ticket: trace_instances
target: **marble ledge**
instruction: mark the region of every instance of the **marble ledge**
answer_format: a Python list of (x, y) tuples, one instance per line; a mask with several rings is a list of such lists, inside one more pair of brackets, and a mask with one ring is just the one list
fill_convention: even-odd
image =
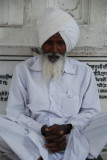
[[(9, 56), (9, 55), (13, 56), (11, 55), (16, 56), (14, 55), (19, 56), (32, 56), (36, 55), (37, 52), (39, 52), (41, 51), (37, 48), (39, 47), (27, 46), (0, 46), (0, 56), (5, 56), (5, 55)], [(87, 46), (83, 46), (81, 47), (77, 47), (67, 54), (69, 56), (100, 56), (104, 57), (102, 56), (107, 56), (107, 47), (104, 47), (100, 48)]]

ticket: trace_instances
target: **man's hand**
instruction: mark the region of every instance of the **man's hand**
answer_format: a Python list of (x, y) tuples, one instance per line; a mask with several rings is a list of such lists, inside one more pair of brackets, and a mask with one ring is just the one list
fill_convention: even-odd
[(48, 149), (50, 153), (55, 153), (56, 152), (65, 150), (67, 143), (67, 139), (66, 135), (65, 135), (62, 133), (58, 134), (60, 135), (50, 135), (47, 137), (45, 137), (46, 143), (45, 145), (44, 143), (45, 148), (47, 148)]
[(48, 126), (47, 125), (43, 125), (41, 129), (41, 132), (44, 137), (48, 136), (47, 135)]
[(67, 124), (59, 125), (55, 124), (51, 126), (46, 128), (46, 134), (49, 135), (58, 135), (71, 133), (70, 132), (72, 128), (72, 125), (71, 124)]
[(73, 126), (69, 124), (65, 125), (67, 124), (59, 125), (55, 124), (53, 125), (49, 127), (48, 128), (45, 124), (42, 128), (41, 131), (43, 136), (45, 137), (46, 143), (44, 146), (52, 153), (54, 153), (60, 151), (65, 150), (67, 143), (67, 139), (66, 134), (70, 133), (72, 127)]
[(43, 160), (42, 157), (39, 157), (38, 160)]
[(72, 129), (72, 125), (71, 124), (67, 124), (59, 125), (55, 124), (49, 127), (47, 125), (43, 125), (41, 129), (41, 132), (44, 137), (50, 136), (51, 135), (55, 135), (66, 134), (70, 133), (71, 129)]

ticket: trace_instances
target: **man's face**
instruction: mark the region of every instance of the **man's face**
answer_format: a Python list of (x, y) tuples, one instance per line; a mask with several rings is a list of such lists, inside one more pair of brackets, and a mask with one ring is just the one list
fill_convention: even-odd
[(55, 34), (48, 39), (42, 46), (43, 53), (44, 55), (47, 54), (48, 56), (49, 61), (53, 62), (52, 63), (56, 62), (59, 58), (60, 56), (64, 56), (66, 51), (66, 46), (64, 41), (59, 33), (57, 33)]

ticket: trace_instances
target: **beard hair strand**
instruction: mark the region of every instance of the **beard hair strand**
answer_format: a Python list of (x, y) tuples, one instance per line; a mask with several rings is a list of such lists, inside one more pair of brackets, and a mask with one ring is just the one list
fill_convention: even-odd
[(42, 64), (43, 68), (42, 70), (43, 74), (43, 77), (46, 82), (49, 82), (52, 78), (57, 79), (61, 77), (61, 74), (63, 70), (65, 60), (65, 56), (61, 56), (60, 54), (59, 59), (57, 59), (57, 61), (53, 63), (54, 62), (49, 61), (48, 56), (49, 55), (43, 55), (42, 58), (43, 66)]

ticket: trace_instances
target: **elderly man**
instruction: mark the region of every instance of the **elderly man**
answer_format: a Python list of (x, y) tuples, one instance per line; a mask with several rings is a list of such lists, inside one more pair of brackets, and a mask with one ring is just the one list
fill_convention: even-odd
[[(59, 9), (48, 8), (37, 20), (37, 29), (40, 48), (41, 46), (41, 55), (29, 59), (17, 65), (13, 75), (7, 107), (7, 116), (0, 116), (0, 150), (7, 153), (7, 155), (15, 160), (19, 159), (24, 160), (72, 160), (85, 160), (86, 158), (91, 159), (97, 158), (101, 150), (105, 144), (105, 139), (107, 139), (104, 129), (106, 125), (106, 114), (101, 114), (99, 117), (100, 105), (97, 90), (95, 79), (92, 70), (84, 64), (75, 60), (66, 57), (66, 53), (74, 48), (79, 38), (79, 29), (77, 24), (69, 14)], [(106, 138), (100, 141), (102, 133)], [(104, 124), (103, 129), (100, 129), (102, 125), (102, 121)]]

